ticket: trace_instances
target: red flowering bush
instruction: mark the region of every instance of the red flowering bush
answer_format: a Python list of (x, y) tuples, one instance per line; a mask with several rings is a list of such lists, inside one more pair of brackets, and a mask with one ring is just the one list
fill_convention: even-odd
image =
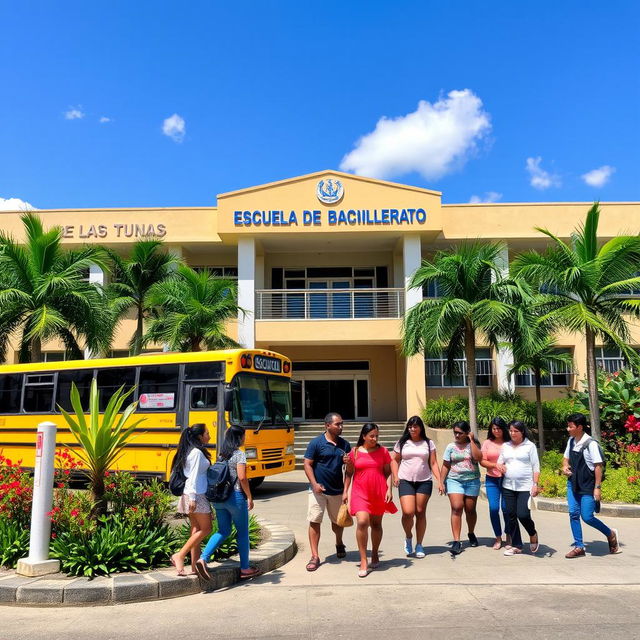
[(54, 476), (55, 486), (58, 488), (68, 487), (74, 472), (83, 468), (84, 466), (80, 460), (73, 456), (69, 449), (65, 448), (59, 448), (55, 454), (55, 469)]
[(21, 460), (14, 462), (0, 453), (0, 518), (11, 520), (19, 526), (29, 528), (33, 493), (33, 481), (28, 472), (21, 468)]

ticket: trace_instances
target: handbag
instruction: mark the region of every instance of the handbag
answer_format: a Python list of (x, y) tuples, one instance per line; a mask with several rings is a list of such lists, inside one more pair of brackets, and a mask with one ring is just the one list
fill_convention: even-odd
[(353, 519), (349, 511), (347, 503), (343, 503), (340, 507), (336, 519), (336, 525), (343, 528), (353, 526)]

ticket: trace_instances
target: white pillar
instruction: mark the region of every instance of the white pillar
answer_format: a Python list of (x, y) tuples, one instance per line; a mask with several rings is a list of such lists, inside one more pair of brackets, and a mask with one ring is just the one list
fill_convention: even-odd
[[(89, 283), (93, 284), (99, 287), (103, 287), (105, 284), (105, 277), (104, 272), (98, 265), (92, 264), (89, 269), (89, 274), (88, 279)], [(87, 347), (85, 347), (84, 352), (84, 359), (90, 359), (95, 358), (98, 354), (94, 353)]]
[(415, 271), (420, 267), (422, 258), (421, 253), (421, 241), (419, 235), (406, 235), (403, 240), (403, 266), (405, 294), (405, 312), (417, 304), (422, 300), (422, 292), (420, 288), (416, 289), (409, 289), (409, 283)]
[(19, 559), (16, 570), (17, 574), (34, 577), (59, 572), (60, 562), (54, 559), (49, 559), (49, 549), (51, 529), (51, 521), (48, 515), (52, 508), (53, 496), (54, 462), (57, 426), (50, 422), (43, 422), (38, 425), (36, 437), (36, 454), (35, 463), (29, 553), (28, 558)]
[[(513, 364), (513, 354), (510, 347), (505, 347), (497, 349), (496, 356), (496, 381), (498, 391), (505, 393), (513, 393), (515, 389), (514, 378), (507, 375), (508, 370)], [(505, 244), (496, 261), (503, 277), (508, 277), (509, 273), (509, 253), (508, 246)]]
[(238, 242), (238, 305), (244, 312), (239, 312), (238, 319), (238, 342), (245, 348), (255, 348), (255, 275), (256, 267), (255, 240), (251, 238), (240, 238)]

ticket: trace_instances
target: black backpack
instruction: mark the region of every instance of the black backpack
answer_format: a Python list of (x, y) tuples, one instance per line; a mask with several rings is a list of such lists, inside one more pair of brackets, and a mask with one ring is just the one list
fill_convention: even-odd
[(227, 460), (218, 460), (207, 469), (207, 483), (206, 498), (211, 502), (225, 502), (232, 494), (235, 482), (231, 475), (228, 462)]
[[(606, 469), (607, 461), (601, 446), (599, 442), (593, 438), (588, 437), (582, 447), (581, 451), (584, 458), (584, 452), (588, 449), (591, 442), (595, 442), (598, 448), (601, 457), (603, 461), (602, 464), (602, 473), (601, 482), (604, 482), (606, 475)], [(570, 438), (573, 442), (571, 448), (575, 445), (575, 438)]]
[(182, 496), (186, 482), (186, 476), (185, 476), (181, 465), (175, 465), (171, 472), (168, 487), (171, 493), (175, 496)]

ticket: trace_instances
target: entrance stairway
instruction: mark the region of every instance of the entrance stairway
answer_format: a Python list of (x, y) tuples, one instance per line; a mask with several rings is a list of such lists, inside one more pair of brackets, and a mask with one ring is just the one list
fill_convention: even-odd
[[(310, 440), (324, 431), (324, 423), (320, 422), (306, 422), (295, 425), (295, 441), (296, 469), (303, 469), (303, 464), (304, 454)], [(390, 451), (401, 435), (406, 424), (402, 422), (378, 422), (380, 429), (380, 433), (379, 442)], [(362, 426), (361, 422), (345, 422), (342, 433), (342, 437), (348, 441), (353, 447), (356, 443)]]

